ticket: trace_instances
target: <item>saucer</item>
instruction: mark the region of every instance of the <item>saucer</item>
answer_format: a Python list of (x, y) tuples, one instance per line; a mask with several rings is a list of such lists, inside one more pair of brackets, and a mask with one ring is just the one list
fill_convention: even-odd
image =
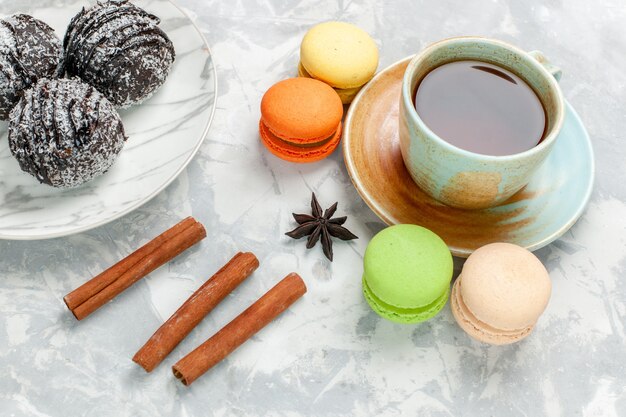
[(566, 103), (566, 116), (562, 130), (550, 155), (532, 177), (528, 185), (500, 206), (482, 210), (469, 211), (449, 207), (427, 195), (413, 181), (403, 162), (398, 135), (398, 115), (402, 78), (411, 56), (393, 64), (376, 75), (361, 91), (351, 105), (344, 124), (343, 147), (345, 164), (354, 185), (365, 202), (387, 225), (408, 223), (420, 225), (437, 233), (448, 245), (453, 255), (466, 258), (477, 248), (492, 242), (510, 242), (534, 251), (550, 243), (565, 233), (581, 215), (590, 197), (594, 178), (594, 160), (590, 139), (580, 119), (570, 104)]

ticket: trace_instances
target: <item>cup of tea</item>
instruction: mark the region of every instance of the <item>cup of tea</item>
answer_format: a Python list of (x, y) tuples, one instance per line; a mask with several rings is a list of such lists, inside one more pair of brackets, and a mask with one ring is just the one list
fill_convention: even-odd
[(400, 100), (399, 131), (403, 159), (410, 174), (419, 187), (431, 196), (449, 206), (467, 209), (482, 209), (499, 205), (525, 186), (553, 148), (564, 120), (565, 108), (558, 82), (560, 70), (548, 63), (541, 53), (524, 51), (502, 41), (479, 37), (458, 37), (439, 41), (429, 46), (411, 60), (404, 75)]

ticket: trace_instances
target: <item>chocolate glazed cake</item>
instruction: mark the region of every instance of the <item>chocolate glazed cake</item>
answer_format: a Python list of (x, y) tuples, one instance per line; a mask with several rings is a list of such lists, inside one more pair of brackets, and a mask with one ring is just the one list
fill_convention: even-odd
[(18, 100), (21, 92), (41, 78), (52, 78), (58, 75), (62, 52), (61, 42), (56, 36), (53, 29), (43, 22), (25, 14), (15, 14), (0, 20), (0, 120), (6, 120), (11, 110)]
[(9, 148), (23, 171), (30, 173), (41, 182), (56, 187), (68, 188), (78, 186), (106, 172), (113, 163), (124, 145), (126, 138), (121, 120), (112, 104), (93, 87), (77, 79), (41, 79), (25, 92), (10, 114), (8, 130)]
[(164, 82), (175, 57), (172, 42), (158, 26), (160, 19), (126, 0), (111, 0), (106, 2), (100, 2), (89, 8), (84, 8), (71, 20), (64, 39), (65, 59), (65, 69), (68, 74), (78, 76), (98, 89), (116, 106), (125, 107), (138, 103), (147, 98)]

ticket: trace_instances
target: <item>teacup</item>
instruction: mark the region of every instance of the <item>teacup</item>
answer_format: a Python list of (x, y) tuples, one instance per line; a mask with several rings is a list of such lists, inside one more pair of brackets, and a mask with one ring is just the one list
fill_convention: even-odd
[[(560, 70), (548, 63), (540, 52), (526, 52), (502, 41), (479, 37), (458, 37), (439, 41), (429, 46), (411, 60), (404, 75), (400, 100), (399, 133), (403, 159), (410, 174), (419, 187), (431, 196), (449, 206), (467, 209), (483, 209), (501, 204), (526, 185), (533, 174), (547, 157), (554, 145), (563, 124), (565, 110), (563, 98), (557, 81), (560, 77)], [(419, 82), (432, 70), (444, 64), (460, 60), (473, 60), (487, 62), (506, 69), (518, 75), (533, 89), (545, 109), (546, 117), (546, 128), (542, 141), (529, 150), (511, 155), (499, 156), (479, 154), (456, 147), (432, 132), (420, 118), (413, 103), (413, 94)]]

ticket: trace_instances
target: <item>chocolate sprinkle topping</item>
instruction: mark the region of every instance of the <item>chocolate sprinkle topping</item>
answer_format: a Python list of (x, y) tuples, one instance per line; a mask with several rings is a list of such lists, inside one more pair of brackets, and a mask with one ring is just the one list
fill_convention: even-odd
[(125, 107), (138, 103), (148, 98), (164, 83), (175, 57), (173, 44), (164, 32), (157, 26), (160, 22), (159, 18), (125, 0), (109, 0), (80, 11), (70, 22), (63, 43), (65, 51), (65, 70), (70, 75), (77, 76), (98, 89), (116, 106)]
[(19, 99), (21, 92), (33, 84), (40, 78), (52, 78), (58, 76), (62, 54), (61, 42), (56, 36), (53, 29), (43, 22), (29, 15), (23, 14), (15, 14), (0, 20), (0, 119), (5, 120), (9, 117), (9, 113)]
[(24, 91), (23, 96), (10, 113), (8, 130), (9, 148), (23, 170), (37, 178), (40, 182), (56, 187), (68, 188), (78, 186), (106, 172), (113, 163), (123, 147), (126, 138), (121, 120), (112, 104), (94, 88), (77, 79), (40, 79), (34, 86)]
[(299, 226), (295, 229), (284, 234), (294, 239), (299, 239), (305, 236), (309, 236), (307, 240), (307, 249), (314, 247), (318, 240), (321, 240), (323, 251), (326, 257), (331, 261), (333, 260), (332, 241), (330, 236), (345, 240), (350, 240), (359, 238), (342, 226), (348, 218), (345, 216), (336, 218), (332, 218), (339, 204), (336, 202), (322, 213), (322, 209), (314, 193), (312, 193), (311, 207), (312, 209), (312, 215), (291, 213)]

